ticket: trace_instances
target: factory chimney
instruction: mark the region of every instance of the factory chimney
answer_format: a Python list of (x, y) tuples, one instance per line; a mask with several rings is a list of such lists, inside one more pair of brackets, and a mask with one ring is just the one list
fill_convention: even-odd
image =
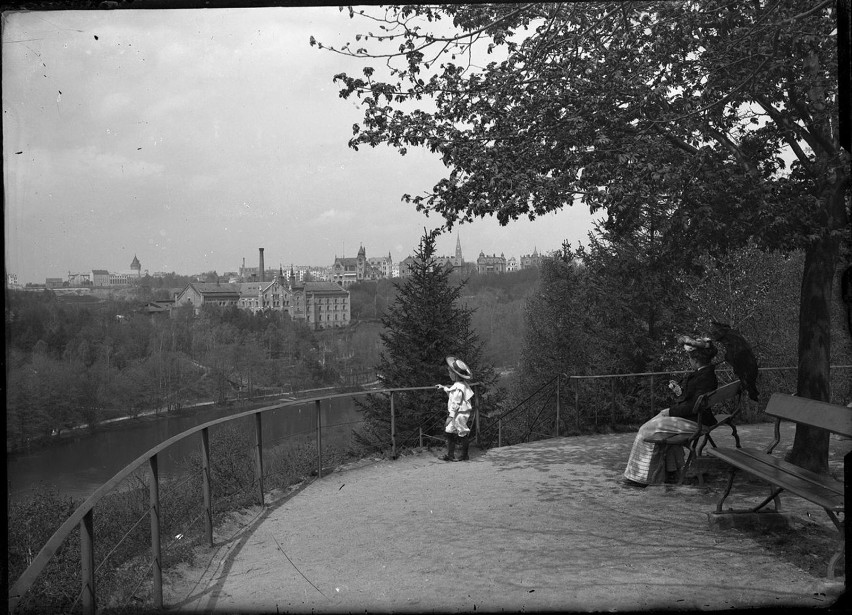
[(264, 256), (264, 248), (259, 248), (259, 281), (264, 283), (265, 279)]

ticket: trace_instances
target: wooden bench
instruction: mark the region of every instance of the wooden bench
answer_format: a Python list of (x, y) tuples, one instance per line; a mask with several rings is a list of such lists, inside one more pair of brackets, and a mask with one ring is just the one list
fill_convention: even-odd
[[(839, 531), (841, 549), (829, 560), (827, 577), (834, 580), (834, 568), (844, 552), (845, 534), (844, 484), (831, 477), (812, 472), (790, 463), (771, 453), (780, 441), (780, 423), (785, 420), (820, 428), (852, 438), (852, 410), (846, 407), (775, 392), (770, 398), (765, 413), (775, 418), (774, 439), (766, 450), (747, 448), (715, 448), (708, 450), (709, 454), (728, 463), (731, 467), (728, 484), (716, 508), (716, 514), (723, 513), (722, 505), (730, 492), (737, 471), (742, 470), (770, 484), (770, 495), (763, 502), (748, 510), (729, 510), (724, 513), (756, 513), (770, 502), (775, 502), (775, 512), (780, 512), (780, 493), (785, 490), (823, 508)], [(838, 519), (840, 514), (844, 515), (843, 522)]]
[[(680, 469), (679, 483), (683, 483), (688, 469), (702, 453), (704, 446), (709, 442), (711, 446), (717, 447), (711, 436), (711, 432), (724, 425), (730, 427), (737, 449), (741, 446), (736, 427), (733, 421), (742, 407), (739, 403), (734, 411), (729, 413), (714, 413), (717, 422), (713, 425), (702, 425), (701, 416), (705, 411), (722, 408), (721, 404), (741, 395), (742, 391), (741, 381), (737, 380), (698, 397), (695, 402), (694, 411), (699, 418), (697, 428), (693, 433), (677, 434), (656, 433), (644, 439), (645, 442), (661, 445), (666, 449), (672, 446), (681, 446), (689, 448), (689, 454), (684, 466)], [(699, 472), (698, 477), (699, 485), (704, 486), (703, 474)]]

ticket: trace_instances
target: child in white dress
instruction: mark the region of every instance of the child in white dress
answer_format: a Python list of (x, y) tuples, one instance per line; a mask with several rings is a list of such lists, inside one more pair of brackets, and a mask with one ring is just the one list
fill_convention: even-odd
[(458, 358), (451, 356), (446, 358), (449, 376), (454, 382), (451, 386), (436, 385), (436, 387), (448, 393), (448, 416), (445, 427), (445, 431), (447, 435), (447, 453), (442, 459), (446, 461), (457, 461), (454, 456), (456, 443), (460, 444), (461, 452), (460, 461), (468, 461), (469, 434), (470, 430), (468, 423), (472, 409), (471, 400), (474, 395), (473, 391), (466, 381), (472, 379), (472, 374), (468, 366)]

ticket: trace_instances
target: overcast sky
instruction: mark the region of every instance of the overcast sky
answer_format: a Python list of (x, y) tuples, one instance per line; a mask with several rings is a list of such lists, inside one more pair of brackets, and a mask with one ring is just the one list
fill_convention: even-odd
[[(400, 200), (402, 193), (422, 194), (443, 176), (444, 168), (431, 153), (411, 150), (403, 157), (390, 148), (352, 150), (347, 146), (352, 124), (363, 120), (357, 101), (340, 99), (332, 77), (336, 72), (359, 72), (358, 62), (309, 46), (309, 36), (339, 46), (369, 28), (333, 7), (283, 8), (188, 10), (42, 11), (4, 14), (2, 50), (5, 268), (23, 283), (98, 269), (127, 272), (135, 254), (144, 270), (188, 273), (236, 271), (240, 265), (257, 266), (259, 246), (265, 248), (265, 266), (330, 265), (336, 256), (354, 256), (363, 244), (368, 257), (390, 255), (398, 262), (413, 252), (425, 228), (440, 226), (439, 217), (425, 217)], [(564, 239), (584, 242), (592, 222), (587, 210), (580, 206), (530, 222), (526, 219), (502, 228), (492, 217), (459, 227), (437, 241), (439, 255), (453, 254), (458, 233), (466, 261), (483, 252), (517, 256), (556, 249)]]

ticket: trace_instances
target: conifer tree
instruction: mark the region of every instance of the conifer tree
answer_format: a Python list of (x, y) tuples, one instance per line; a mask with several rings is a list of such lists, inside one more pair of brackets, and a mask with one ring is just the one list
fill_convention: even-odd
[[(438, 384), (449, 384), (445, 358), (451, 354), (460, 358), (472, 369), (475, 395), (494, 403), (495, 397), (487, 392), (497, 379), (492, 366), (483, 364), (482, 343), (471, 324), (472, 310), (461, 305), (461, 292), (465, 283), (454, 284), (451, 280), (451, 270), (435, 260), (435, 238), (438, 232), (425, 233), (415, 253), (410, 272), (398, 285), (395, 299), (382, 318), (384, 332), (380, 335), (383, 345), (377, 369), (382, 388), (428, 387)], [(395, 426), (398, 446), (415, 445), (421, 426), (424, 433), (442, 438), (446, 409), (446, 394), (441, 391), (422, 390), (394, 393)], [(359, 404), (366, 418), (366, 425), (355, 437), (360, 443), (374, 450), (384, 450), (390, 446), (390, 401), (388, 395), (376, 394), (368, 397)]]

